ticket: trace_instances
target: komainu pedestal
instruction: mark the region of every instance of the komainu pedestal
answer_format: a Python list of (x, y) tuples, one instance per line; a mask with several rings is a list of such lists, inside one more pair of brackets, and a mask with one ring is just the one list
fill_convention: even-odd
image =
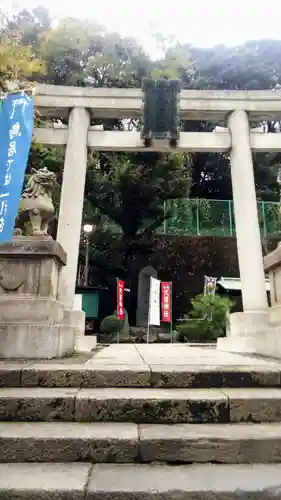
[(268, 274), (270, 283), (270, 298), (271, 306), (269, 310), (269, 320), (271, 325), (277, 325), (281, 327), (281, 246), (279, 246), (273, 251), (264, 257), (264, 262), (265, 270)]
[(232, 352), (248, 353), (281, 359), (281, 248), (279, 245), (277, 249), (264, 257), (264, 270), (268, 273), (270, 282), (270, 287), (271, 307), (261, 311), (248, 311), (245, 313), (234, 313), (233, 318), (236, 319), (236, 324), (232, 322), (231, 327), (230, 335), (223, 339), (218, 339), (218, 348), (225, 351)]
[(73, 351), (74, 339), (73, 329), (64, 327), (64, 306), (58, 299), (59, 282), (61, 269), (66, 263), (66, 254), (59, 243), (49, 238), (42, 238), (32, 237), (14, 237), (12, 242), (0, 245), (0, 358), (50, 358), (59, 357)]

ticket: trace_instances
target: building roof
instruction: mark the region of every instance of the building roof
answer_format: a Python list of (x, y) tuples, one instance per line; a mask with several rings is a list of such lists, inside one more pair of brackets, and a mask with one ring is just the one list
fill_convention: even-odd
[[(233, 291), (233, 290), (237, 290), (238, 291), (242, 289), (241, 282), (240, 278), (221, 277), (217, 282), (218, 286), (219, 285), (226, 290)], [(270, 285), (269, 280), (267, 277), (265, 280), (265, 286), (267, 291), (270, 291)]]

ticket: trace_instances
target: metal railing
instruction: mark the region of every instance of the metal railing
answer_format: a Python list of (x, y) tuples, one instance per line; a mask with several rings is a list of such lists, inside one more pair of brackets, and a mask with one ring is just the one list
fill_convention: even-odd
[[(233, 204), (233, 200), (218, 200), (196, 199), (183, 199), (181, 200), (172, 200), (164, 203), (164, 212), (173, 214), (169, 218), (165, 220), (162, 226), (158, 229), (157, 233), (168, 234), (184, 234), (196, 236), (202, 235), (219, 236), (235, 236), (235, 225)], [(281, 226), (279, 215), (279, 203), (262, 201), (257, 203), (260, 227), (262, 237), (266, 237), (270, 234), (276, 234), (280, 232)]]
[[(233, 200), (186, 199), (179, 200), (170, 200), (164, 203), (163, 210), (165, 214), (171, 214), (158, 229), (156, 233), (165, 235), (180, 234), (195, 236), (235, 236), (235, 225), (233, 205)], [(281, 221), (279, 215), (279, 203), (275, 202), (258, 201), (257, 205), (261, 232), (261, 236), (264, 237), (281, 233)], [(116, 227), (110, 220), (104, 220), (104, 227), (110, 228), (115, 232), (120, 232), (120, 228)]]

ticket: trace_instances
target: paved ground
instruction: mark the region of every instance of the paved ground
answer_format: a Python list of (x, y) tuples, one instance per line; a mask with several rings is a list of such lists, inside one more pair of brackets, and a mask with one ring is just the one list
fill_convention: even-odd
[(252, 368), (258, 367), (263, 368), (277, 367), (281, 369), (281, 360), (248, 355), (242, 355), (217, 351), (215, 347), (192, 346), (185, 344), (113, 344), (107, 347), (102, 346), (95, 349), (92, 353), (78, 354), (58, 359), (45, 360), (31, 359), (27, 360), (19, 359), (8, 360), (0, 359), (0, 366), (12, 364), (31, 365), (40, 363), (54, 365), (85, 365), (93, 367), (96, 365), (100, 368), (103, 366), (117, 366), (130, 369), (135, 368), (136, 369), (148, 367), (165, 367), (166, 370), (173, 369), (180, 371), (183, 367), (198, 368), (220, 368), (227, 367), (228, 369), (237, 367)]
[(74, 365), (85, 364), (89, 359), (93, 359), (94, 357), (104, 347), (98, 347), (90, 353), (75, 353), (70, 356), (66, 356), (62, 358), (42, 359), (24, 359), (20, 358), (6, 359), (0, 358), (0, 367), (4, 365), (14, 364), (25, 365), (30, 365), (36, 363), (51, 364)]
[(194, 368), (207, 367), (256, 367), (261, 367), (268, 368), (273, 366), (277, 366), (281, 368), (281, 360), (272, 359), (255, 356), (249, 356), (218, 351), (214, 348), (189, 346), (185, 344), (113, 344), (95, 354), (93, 358), (86, 361), (87, 364), (128, 366), (140, 367), (146, 365), (150, 367), (161, 366), (177, 368), (189, 366)]

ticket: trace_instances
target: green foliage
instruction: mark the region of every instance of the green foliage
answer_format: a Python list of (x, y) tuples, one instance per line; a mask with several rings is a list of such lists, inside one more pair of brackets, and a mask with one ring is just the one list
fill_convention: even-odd
[(210, 48), (203, 49), (198, 47), (186, 46), (186, 48), (190, 53), (192, 60), (196, 61), (195, 65), (195, 73), (192, 85), (196, 88), (226, 89), (233, 90), (257, 90), (275, 88), (278, 83), (281, 84), (281, 65), (280, 61), (281, 45), (281, 40), (264, 39), (260, 40), (248, 41), (244, 44), (235, 47), (231, 46), (220, 45)]
[(51, 29), (45, 36), (42, 45), (42, 53), (48, 64), (48, 78), (51, 83), (67, 85), (79, 85), (129, 87), (140, 86), (141, 78), (146, 75), (146, 68), (149, 64), (149, 58), (134, 40), (122, 37), (116, 33), (108, 33), (104, 27), (94, 22), (87, 22), (77, 19), (67, 18), (61, 20), (56, 28)]
[[(139, 44), (135, 40), (123, 37), (116, 33), (111, 33), (98, 23), (70, 18), (62, 19), (55, 25), (46, 9), (40, 6), (30, 11), (23, 9), (10, 19), (4, 19), (1, 24), (0, 35), (0, 85), (6, 78), (35, 79), (48, 83), (63, 85), (88, 85), (98, 87), (141, 87), (142, 77), (181, 79), (182, 88), (211, 89), (272, 89), (281, 84), (281, 40), (261, 40), (251, 41), (236, 47), (217, 46), (210, 48), (203, 48), (180, 44), (157, 33), (155, 37), (161, 57), (156, 61), (152, 61)], [(192, 184), (190, 194), (191, 198), (232, 199), (232, 193), (228, 154), (197, 153), (192, 156)], [(255, 155), (255, 177), (258, 197), (263, 200), (278, 200), (278, 187), (276, 183), (276, 175), (277, 167), (280, 162), (280, 153)], [(215, 125), (202, 122), (189, 121), (182, 124), (183, 130), (198, 131), (212, 131)], [(119, 120), (102, 120), (107, 129), (122, 129), (125, 125)], [(135, 128), (139, 127), (139, 121), (134, 119), (130, 124)], [(274, 122), (268, 122), (269, 128), (273, 130)], [(41, 73), (45, 65), (46, 69), (45, 74)]]
[[(128, 314), (127, 310), (124, 307), (124, 318), (123, 320), (119, 320), (121, 325), (120, 326), (120, 331), (123, 335), (124, 336), (128, 336), (129, 334), (130, 327), (129, 323)], [(114, 313), (114, 315), (117, 315), (117, 310), (115, 310)]]
[(69, 85), (79, 85), (83, 84), (83, 68), (87, 61), (87, 53), (90, 41), (87, 23), (74, 19), (62, 19), (56, 28), (51, 29), (44, 34), (41, 46), (42, 55), (47, 62), (48, 78), (49, 82), (54, 84)]
[[(235, 233), (235, 225), (233, 200), (210, 200), (186, 198), (182, 199), (170, 200), (164, 203), (164, 210), (168, 210), (172, 214), (157, 231), (158, 234), (168, 234), (166, 235), (176, 234), (204, 236), (209, 235), (233, 236)], [(279, 202), (257, 201), (260, 228), (262, 237), (272, 236), (280, 233), (281, 222), (280, 219), (280, 207)]]
[[(209, 49), (178, 44), (173, 40), (167, 40), (160, 34), (156, 35), (161, 58), (154, 62), (136, 41), (108, 31), (98, 23), (70, 18), (53, 23), (49, 13), (43, 6), (31, 10), (23, 9), (11, 18), (0, 18), (0, 87), (8, 79), (31, 80), (62, 85), (87, 85), (95, 87), (106, 87), (141, 88), (142, 77), (180, 79), (183, 89), (274, 89), (281, 84), (281, 40), (252, 41), (236, 47), (217, 46)], [(164, 156), (148, 153), (103, 155), (90, 155), (84, 206), (84, 216), (88, 221), (98, 216), (101, 229), (94, 235), (91, 261), (104, 268), (128, 270), (132, 261), (139, 254), (150, 256), (153, 249), (152, 235), (156, 229), (170, 223), (176, 216), (175, 205), (181, 197), (216, 199), (232, 199), (232, 192), (228, 153), (218, 154), (209, 153), (188, 155)], [(277, 168), (281, 162), (280, 153), (254, 155), (255, 178), (258, 197), (262, 200), (279, 200), (279, 194), (276, 179)], [(58, 182), (62, 177), (64, 151), (32, 145), (29, 160), (29, 167), (46, 166), (57, 173)], [(106, 130), (139, 130), (140, 121), (134, 117), (127, 123), (117, 120), (99, 120)], [(181, 124), (183, 131), (213, 131), (214, 124), (189, 120)], [(215, 219), (208, 207), (199, 206), (199, 216), (204, 218), (204, 227)], [(194, 207), (185, 213), (183, 199), (181, 216), (184, 220), (184, 225), (194, 225)], [(268, 122), (269, 130), (274, 131), (274, 122)], [(57, 209), (60, 192), (55, 195)], [(163, 215), (163, 201), (167, 209)], [(50, 126), (51, 122), (45, 122), (43, 126)], [(272, 228), (267, 228), (268, 233), (272, 233)], [(222, 223), (218, 220), (216, 228)]]
[[(266, 227), (263, 227), (263, 236), (273, 235), (280, 234), (280, 206), (278, 203), (274, 203), (266, 202), (268, 203), (264, 203), (264, 222)], [(258, 204), (259, 210), (260, 212), (260, 204)]]
[(0, 41), (0, 90), (6, 88), (6, 82), (11, 80), (19, 83), (36, 75), (44, 73), (45, 69), (43, 60), (36, 57), (32, 47), (30, 46), (23, 46), (19, 43), (13, 40), (10, 40), (6, 38), (2, 38)]
[[(168, 212), (169, 216), (167, 220), (164, 223), (159, 232), (166, 234), (184, 234), (197, 235), (201, 234), (203, 220), (205, 224), (213, 225), (213, 220), (211, 212), (212, 207), (215, 203), (209, 200), (199, 199), (188, 199), (184, 198), (182, 199), (176, 199), (165, 202), (164, 210)], [(214, 227), (212, 227), (213, 231), (214, 233)]]
[(31, 12), (24, 9), (10, 19), (0, 12), (0, 89), (7, 90), (7, 82), (11, 80), (19, 84), (26, 80), (38, 80), (41, 76), (45, 74), (46, 68), (45, 63), (40, 52), (40, 37), (45, 28), (50, 26), (50, 19), (47, 10), (43, 7), (37, 7)]
[(163, 78), (170, 79), (180, 79), (183, 86), (189, 86), (194, 75), (193, 63), (188, 49), (178, 43), (175, 44), (173, 40), (166, 40), (159, 32), (156, 36), (158, 49), (162, 56), (159, 60), (155, 61), (151, 71), (151, 77), (155, 79)]
[[(262, 90), (279, 88), (281, 81), (281, 40), (253, 40), (239, 46), (231, 47), (221, 45), (210, 48), (203, 48), (186, 45), (186, 49), (189, 53), (193, 62), (194, 74), (192, 79), (185, 88), (232, 90)], [(207, 153), (205, 154), (194, 154), (193, 159), (193, 169), (192, 173), (193, 183), (190, 195), (192, 197), (218, 199), (232, 199), (232, 193), (229, 160), (229, 154), (219, 154)], [(255, 178), (257, 195), (260, 199), (276, 201), (278, 195), (278, 187), (276, 181), (277, 168), (280, 161), (280, 153), (274, 154), (262, 154), (254, 155)], [(207, 124), (199, 123), (195, 124), (190, 122), (189, 126), (196, 127), (196, 130), (203, 130)], [(269, 121), (267, 124), (269, 131), (274, 132), (274, 122)]]
[(45, 7), (39, 6), (31, 10), (23, 9), (16, 13), (11, 17), (6, 17), (2, 24), (2, 28), (5, 35), (10, 39), (17, 40), (17, 42), (24, 46), (32, 46), (36, 54), (40, 54), (40, 46), (42, 38), (45, 32), (49, 30), (52, 24), (52, 20), (48, 11)]
[[(149, 152), (147, 155), (139, 154), (121, 154), (94, 156), (91, 164), (88, 168), (85, 192), (86, 201), (85, 208), (94, 207), (102, 222), (103, 228), (108, 223), (107, 227), (112, 229), (111, 243), (109, 232), (107, 232), (108, 240), (107, 248), (117, 256), (115, 264), (117, 268), (127, 272), (131, 260), (138, 254), (148, 254), (152, 252), (151, 236), (163, 222), (172, 215), (170, 211), (163, 212), (163, 204), (165, 200), (187, 197), (191, 182), (189, 171), (189, 156), (173, 152), (167, 155), (153, 155)], [(95, 241), (96, 251), (102, 250), (99, 246), (99, 242)], [(104, 263), (108, 256), (107, 250), (102, 257)], [(115, 232), (119, 226), (119, 232)]]
[(191, 301), (192, 308), (184, 323), (177, 326), (177, 329), (179, 333), (178, 340), (182, 342), (189, 342), (193, 341), (202, 342), (214, 342), (217, 338), (225, 335), (228, 324), (228, 315), (234, 303), (226, 297), (222, 297), (218, 295), (205, 295), (201, 294)]
[(101, 327), (100, 328), (102, 333), (112, 334), (113, 333), (117, 333), (121, 331), (122, 327), (122, 323), (118, 318), (116, 315), (111, 315), (104, 318), (101, 323)]

